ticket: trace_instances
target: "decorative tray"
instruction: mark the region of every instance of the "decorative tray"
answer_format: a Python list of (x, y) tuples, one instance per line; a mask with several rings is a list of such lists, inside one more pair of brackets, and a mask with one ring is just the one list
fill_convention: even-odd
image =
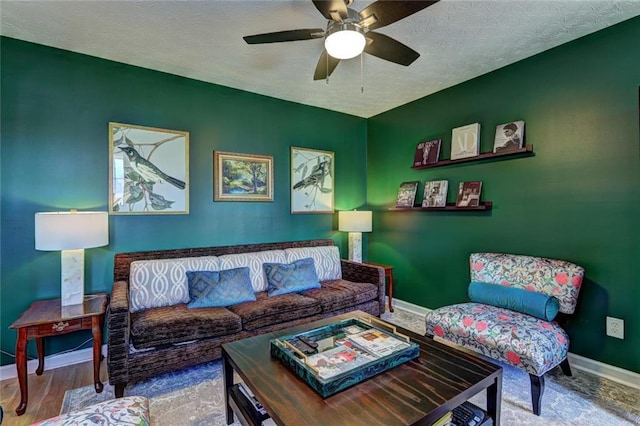
[(413, 359), (419, 357), (420, 347), (406, 336), (397, 332), (395, 327), (380, 321), (357, 318), (352, 318), (297, 334), (284, 336), (271, 340), (271, 355), (277, 358), (323, 397), (329, 396), (358, 383)]

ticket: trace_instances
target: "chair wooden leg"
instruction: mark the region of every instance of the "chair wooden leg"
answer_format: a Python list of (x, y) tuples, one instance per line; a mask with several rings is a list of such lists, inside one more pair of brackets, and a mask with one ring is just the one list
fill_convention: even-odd
[(572, 373), (568, 359), (568, 357), (567, 356), (560, 364), (560, 366), (562, 370), (565, 375), (571, 377), (572, 375)]
[(532, 403), (533, 411), (535, 415), (540, 416), (541, 410), (541, 402), (544, 391), (544, 376), (537, 376), (530, 374), (531, 390)]

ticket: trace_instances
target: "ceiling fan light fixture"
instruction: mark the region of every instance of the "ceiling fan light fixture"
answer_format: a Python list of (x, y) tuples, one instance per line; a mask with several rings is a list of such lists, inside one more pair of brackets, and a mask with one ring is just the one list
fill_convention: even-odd
[(366, 42), (362, 28), (354, 23), (345, 22), (332, 25), (327, 31), (325, 41), (325, 48), (329, 55), (337, 59), (351, 59), (361, 54), (364, 49)]

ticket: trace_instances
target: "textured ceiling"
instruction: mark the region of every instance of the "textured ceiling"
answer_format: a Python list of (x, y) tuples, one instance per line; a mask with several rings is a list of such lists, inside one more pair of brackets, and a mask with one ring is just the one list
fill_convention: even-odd
[[(214, 1), (14, 1), (2, 0), (0, 4), (0, 33), (6, 36), (253, 92), (278, 98), (364, 117), (372, 116), (633, 17), (640, 15), (640, 0), (444, 0), (411, 16), (375, 31), (388, 35), (418, 51), (421, 55), (411, 66), (405, 67), (368, 55), (364, 55), (362, 79), (365, 91), (361, 94), (361, 62), (359, 58), (342, 61), (328, 81), (313, 81), (313, 73), (323, 48), (323, 39), (261, 45), (248, 45), (241, 39), (244, 35), (303, 28), (324, 28), (327, 22), (310, 0)], [(355, 0), (350, 8), (360, 11), (372, 2)]]

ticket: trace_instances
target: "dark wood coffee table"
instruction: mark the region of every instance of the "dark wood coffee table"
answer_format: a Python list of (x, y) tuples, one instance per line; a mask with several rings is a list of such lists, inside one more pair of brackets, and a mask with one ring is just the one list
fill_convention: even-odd
[(438, 419), (479, 392), (487, 389), (487, 410), (495, 425), (499, 425), (502, 381), (502, 367), (468, 352), (462, 351), (398, 327), (398, 331), (408, 336), (421, 346), (420, 357), (351, 387), (327, 398), (323, 398), (270, 354), (270, 340), (277, 337), (301, 332), (353, 317), (372, 317), (364, 312), (357, 311), (307, 324), (249, 338), (222, 345), (227, 425), (235, 420), (230, 393), (234, 384), (234, 370), (238, 374), (278, 425), (396, 425), (431, 424)]

